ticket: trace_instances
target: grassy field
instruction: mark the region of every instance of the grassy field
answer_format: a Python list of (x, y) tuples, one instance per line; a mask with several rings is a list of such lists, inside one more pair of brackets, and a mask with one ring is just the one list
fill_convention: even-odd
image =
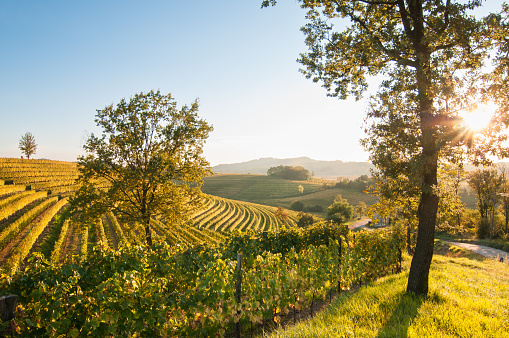
[[(261, 175), (222, 174), (224, 175), (216, 175), (205, 178), (202, 191), (208, 194), (220, 197), (284, 208), (288, 209), (293, 201), (301, 201), (305, 207), (319, 205), (326, 209), (333, 202), (335, 197), (339, 194), (346, 198), (351, 205), (356, 205), (359, 201), (363, 201), (368, 205), (375, 203), (377, 198), (373, 196), (359, 191), (335, 188), (322, 190), (320, 182), (306, 181), (292, 181)], [(299, 184), (304, 188), (303, 193), (299, 193)], [(324, 213), (316, 213), (320, 216), (324, 216)]]
[(428, 298), (411, 296), (405, 292), (410, 259), (406, 256), (403, 273), (385, 277), (361, 287), (354, 292), (342, 294), (326, 309), (312, 319), (300, 322), (296, 325), (267, 334), (268, 337), (509, 337), (509, 264), (487, 260), (477, 255), (441, 241), (436, 241), (434, 257), (430, 273), (430, 292)]

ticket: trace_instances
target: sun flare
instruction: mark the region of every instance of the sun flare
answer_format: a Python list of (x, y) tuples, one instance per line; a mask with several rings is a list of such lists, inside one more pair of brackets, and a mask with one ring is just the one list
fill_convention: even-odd
[(472, 130), (477, 131), (481, 130), (487, 127), (490, 123), (494, 115), (495, 111), (497, 107), (494, 103), (489, 103), (487, 104), (481, 105), (472, 110), (468, 111), (463, 115), (463, 119), (465, 124), (468, 128)]

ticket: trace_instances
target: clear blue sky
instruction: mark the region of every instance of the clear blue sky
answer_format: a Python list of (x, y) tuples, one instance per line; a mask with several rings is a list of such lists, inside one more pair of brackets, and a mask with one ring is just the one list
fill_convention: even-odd
[(90, 133), (100, 133), (94, 122), (95, 111), (139, 92), (159, 89), (164, 93), (171, 92), (179, 105), (189, 104), (198, 97), (200, 103), (199, 115), (215, 126), (205, 148), (205, 155), (212, 165), (245, 161), (262, 157), (291, 157), (306, 156), (321, 160), (366, 161), (368, 156), (359, 145), (365, 103), (328, 98), (324, 89), (308, 80), (299, 72), (298, 55), (306, 50), (299, 28), (305, 24), (304, 12), (295, 1), (280, 0), (276, 7), (260, 9), (261, 0), (187, 1), (170, 0), (122, 1), (35, 1), (0, 1), (0, 157), (19, 157), (18, 141), (27, 130), (35, 136), (38, 146), (35, 157), (72, 161), (83, 152), (82, 145)]

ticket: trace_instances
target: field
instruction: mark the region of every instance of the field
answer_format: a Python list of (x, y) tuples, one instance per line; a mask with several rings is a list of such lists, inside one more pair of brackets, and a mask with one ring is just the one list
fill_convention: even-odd
[[(363, 192), (347, 189), (331, 188), (323, 189), (321, 181), (293, 181), (276, 178), (263, 175), (220, 174), (204, 178), (203, 191), (208, 194), (225, 198), (251, 202), (276, 207), (282, 207), (288, 209), (293, 201), (301, 201), (305, 207), (318, 205), (322, 207), (324, 212), (316, 214), (324, 218), (326, 208), (332, 204), (335, 197), (339, 194), (349, 202), (353, 206), (362, 201), (369, 205), (373, 204), (377, 201), (376, 197)], [(300, 185), (304, 188), (302, 193), (299, 192)]]
[[(77, 163), (45, 160), (26, 160), (1, 158), (0, 163), (0, 267), (3, 271), (12, 272), (21, 267), (28, 256), (34, 252), (40, 252), (53, 262), (63, 262), (73, 257), (82, 259), (97, 245), (117, 249), (120, 243), (141, 244), (144, 240), (144, 231), (139, 224), (120, 224), (115, 214), (108, 213), (90, 224), (78, 224), (69, 218), (67, 211), (69, 197), (77, 188), (73, 181), (78, 177)], [(284, 221), (277, 220), (274, 213), (276, 208), (253, 203), (236, 201), (204, 194), (201, 207), (193, 212), (191, 226), (186, 225), (169, 227), (157, 219), (152, 219), (151, 230), (155, 240), (187, 247), (202, 243), (219, 243), (224, 237), (223, 232), (249, 229), (263, 231), (279, 229), (282, 225), (293, 226), (296, 221), (295, 213), (287, 211), (289, 217)]]

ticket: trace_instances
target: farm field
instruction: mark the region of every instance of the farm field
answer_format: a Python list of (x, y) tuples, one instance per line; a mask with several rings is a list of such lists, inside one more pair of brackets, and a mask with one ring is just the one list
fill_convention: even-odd
[[(2, 158), (0, 162), (0, 269), (10, 273), (20, 268), (27, 257), (34, 252), (39, 252), (55, 263), (61, 263), (70, 259), (84, 259), (95, 245), (117, 249), (121, 243), (140, 244), (144, 242), (144, 229), (138, 224), (121, 224), (113, 213), (108, 213), (90, 224), (78, 224), (70, 219), (67, 211), (69, 198), (76, 189), (74, 181), (78, 176), (77, 163), (46, 160), (26, 160)], [(284, 225), (293, 226), (296, 222), (296, 213), (288, 212), (289, 216), (284, 223), (277, 219), (274, 213), (276, 208), (253, 203), (236, 201), (204, 194), (201, 207), (194, 211), (191, 224), (169, 227), (161, 219), (153, 219), (151, 229), (155, 240), (178, 245), (185, 248), (201, 243), (216, 244), (224, 240), (224, 233), (235, 230), (245, 230), (249, 229), (261, 231), (276, 230)]]
[[(335, 197), (339, 194), (348, 201), (351, 205), (355, 205), (361, 201), (365, 202), (369, 206), (377, 201), (376, 197), (363, 192), (347, 189), (334, 188), (322, 189), (322, 183), (319, 181), (293, 181), (262, 175), (230, 174), (218, 174), (204, 178), (204, 184), (202, 187), (202, 191), (208, 194), (225, 198), (251, 202), (276, 207), (282, 207), (288, 209), (293, 201), (301, 201), (305, 207), (319, 205), (323, 208), (324, 212), (316, 214), (324, 218), (326, 208), (333, 203)], [(299, 184), (303, 187), (303, 193), (299, 193)]]

